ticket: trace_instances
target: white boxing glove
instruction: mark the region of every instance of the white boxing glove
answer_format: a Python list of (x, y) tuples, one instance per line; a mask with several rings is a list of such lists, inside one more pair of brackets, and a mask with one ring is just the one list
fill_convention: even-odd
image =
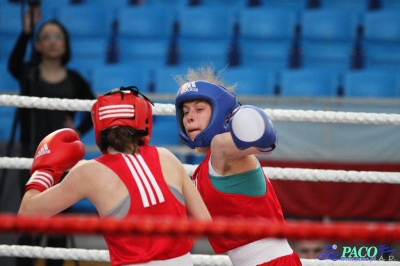
[(238, 149), (243, 150), (251, 147), (255, 147), (262, 152), (269, 152), (275, 149), (277, 142), (276, 132), (271, 120), (263, 110), (257, 107), (249, 105), (243, 105), (234, 110), (229, 120), (229, 126), (232, 137), (235, 144)]

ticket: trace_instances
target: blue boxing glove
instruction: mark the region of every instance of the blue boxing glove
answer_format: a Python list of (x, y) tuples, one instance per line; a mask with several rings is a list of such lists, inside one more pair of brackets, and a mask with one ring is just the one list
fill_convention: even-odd
[(277, 142), (276, 132), (271, 120), (263, 110), (257, 107), (249, 105), (243, 105), (234, 110), (229, 120), (229, 126), (232, 137), (235, 144), (238, 149), (243, 150), (251, 147), (255, 147), (262, 152), (269, 152), (275, 149)]

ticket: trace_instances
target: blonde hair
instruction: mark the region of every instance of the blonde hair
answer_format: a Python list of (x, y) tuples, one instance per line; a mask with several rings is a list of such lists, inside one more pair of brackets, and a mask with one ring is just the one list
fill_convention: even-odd
[(195, 69), (191, 68), (188, 68), (187, 74), (183, 75), (178, 75), (174, 76), (175, 81), (179, 84), (179, 87), (186, 83), (201, 80), (216, 84), (223, 87), (229, 91), (233, 92), (237, 85), (236, 83), (232, 85), (226, 84), (226, 83), (221, 77), (222, 72), (227, 68), (225, 68), (217, 72), (215, 71), (215, 67), (211, 64), (207, 64), (209, 65), (204, 65), (199, 67)]

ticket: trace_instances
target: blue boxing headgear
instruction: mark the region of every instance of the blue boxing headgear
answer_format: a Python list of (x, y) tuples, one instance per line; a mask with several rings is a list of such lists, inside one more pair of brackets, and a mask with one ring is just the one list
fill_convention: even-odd
[[(227, 90), (223, 87), (206, 81), (187, 82), (179, 88), (175, 102), (177, 122), (180, 138), (191, 148), (210, 146), (212, 138), (216, 135), (229, 131), (227, 120), (234, 109), (240, 106), (236, 98), (235, 94)], [(209, 102), (212, 108), (212, 114), (211, 119), (207, 127), (202, 132), (197, 135), (193, 142), (187, 135), (183, 123), (183, 104), (188, 101), (192, 101), (195, 100), (205, 100)]]

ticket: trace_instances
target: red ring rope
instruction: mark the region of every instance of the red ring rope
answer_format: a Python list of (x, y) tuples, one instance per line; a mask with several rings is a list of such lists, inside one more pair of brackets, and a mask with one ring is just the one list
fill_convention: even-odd
[(21, 216), (2, 214), (0, 218), (0, 232), (22, 232), (34, 234), (50, 234), (54, 233), (69, 234), (124, 234), (131, 233), (135, 234), (170, 235), (190, 235), (198, 237), (203, 237), (221, 235), (228, 237), (241, 237), (252, 236), (260, 238), (270, 237), (294, 239), (323, 239), (349, 241), (375, 241), (396, 242), (400, 241), (400, 223), (366, 222), (331, 222), (327, 223), (304, 221), (288, 221), (284, 224), (264, 221), (243, 219), (239, 220), (225, 219), (216, 219), (212, 222), (208, 222), (196, 220), (174, 220), (170, 218), (158, 217), (131, 217), (123, 219), (107, 218), (100, 219), (94, 215), (58, 215), (50, 218), (33, 216)]

